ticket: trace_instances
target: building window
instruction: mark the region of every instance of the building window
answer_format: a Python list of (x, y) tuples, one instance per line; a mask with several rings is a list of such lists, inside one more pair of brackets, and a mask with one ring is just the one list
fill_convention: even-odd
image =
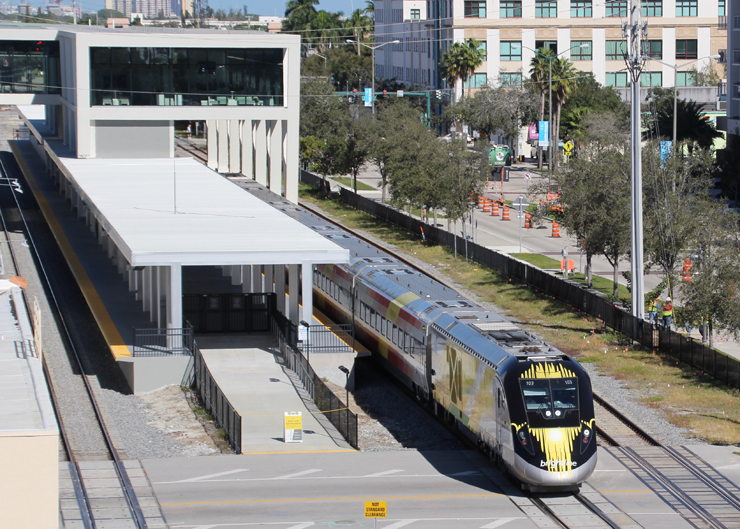
[(653, 59), (662, 59), (662, 40), (648, 40), (646, 41), (642, 41), (643, 54), (644, 54)]
[(682, 17), (697, 16), (697, 0), (676, 0), (676, 17)]
[(662, 0), (645, 0), (642, 5), (641, 12), (642, 16), (649, 17), (658, 17), (662, 16)]
[(740, 64), (740, 49), (734, 49), (733, 52), (733, 64)]
[(522, 49), (520, 41), (501, 41), (500, 46), (500, 61), (522, 61)]
[(592, 18), (592, 0), (571, 0), (571, 18)]
[(658, 87), (662, 86), (662, 72), (643, 72), (640, 77), (641, 81), (641, 86), (646, 87)]
[(605, 48), (606, 50), (606, 60), (623, 60), (627, 52), (627, 48), (626, 41), (622, 40), (607, 40)]
[(611, 73), (606, 73), (606, 87), (628, 87), (628, 78), (626, 72), (613, 72)]
[(503, 87), (522, 87), (522, 74), (518, 72), (513, 73), (509, 72), (502, 72), (499, 77), (500, 85)]
[(535, 18), (557, 18), (557, 1), (547, 0), (535, 0)]
[(522, 1), (506, 1), (502, 0), (500, 3), (500, 18), (522, 18)]
[(410, 12), (410, 17), (412, 20), (416, 19), (416, 20), (420, 19), (420, 9), (411, 9)]
[(627, 0), (614, 0), (606, 2), (606, 17), (627, 17)]
[(477, 0), (465, 0), (464, 7), (464, 16), (470, 18), (486, 18), (486, 2)]
[(571, 41), (571, 60), (592, 60), (592, 41)]
[(481, 51), (482, 55), (482, 59), (483, 61), (487, 61), (487, 41), (483, 40), (480, 44), (478, 48)]
[(733, 20), (733, 29), (740, 29), (740, 15), (734, 15)]
[(535, 41), (535, 49), (539, 50), (543, 48), (551, 51), (555, 54), (558, 54), (557, 47), (557, 41), (546, 41), (542, 40), (540, 41)]
[(481, 88), (487, 86), (487, 73), (475, 73), (468, 78), (466, 88), (470, 89), (471, 88)]
[(725, 0), (718, 0), (718, 16), (726, 16), (726, 5)]
[(90, 100), (92, 105), (105, 105), (126, 104), (144, 106), (171, 105), (228, 105), (283, 106), (283, 70), (284, 50), (279, 48), (254, 49), (250, 48), (204, 48), (90, 47)]
[(693, 39), (694, 40), (676, 40), (676, 52), (675, 59), (697, 59), (697, 40)]
[(11, 93), (47, 93), (56, 94), (60, 93), (61, 78), (60, 69), (60, 44), (56, 41), (0, 41), (0, 92)]
[(696, 86), (697, 80), (697, 72), (677, 72), (676, 83), (677, 81), (677, 86)]

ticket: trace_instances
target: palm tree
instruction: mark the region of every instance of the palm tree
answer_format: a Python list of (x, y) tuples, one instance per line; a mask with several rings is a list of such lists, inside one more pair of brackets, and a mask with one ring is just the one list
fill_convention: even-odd
[(474, 39), (470, 38), (463, 43), (459, 42), (453, 43), (443, 55), (442, 60), (442, 74), (453, 88), (459, 79), (462, 83), (462, 93), (461, 100), (464, 96), (464, 87), (467, 80), (475, 71), (483, 61), (483, 52), (480, 48), (481, 43)]
[[(544, 121), (546, 95), (549, 88), (549, 83), (550, 59), (546, 57), (554, 57), (554, 51), (545, 47), (539, 49), (532, 59), (530, 65), (530, 78), (532, 82), (533, 89), (539, 94), (540, 98), (539, 121)], [(543, 152), (540, 148), (538, 162), (538, 168), (542, 170), (543, 158)]]
[(369, 36), (373, 33), (373, 20), (370, 16), (366, 15), (364, 10), (357, 9), (352, 12), (351, 17), (348, 17), (345, 23), (345, 27), (351, 31), (351, 35), (357, 44), (357, 55), (361, 56), (361, 47), (360, 43), (367, 40)]
[[(553, 136), (555, 142), (559, 142), (561, 110), (565, 101), (576, 85), (578, 71), (570, 60), (566, 58), (557, 58), (553, 60), (552, 68), (553, 110), (554, 121)], [(557, 143), (553, 146), (556, 147), (553, 152), (558, 153)], [(553, 161), (558, 159), (556, 154)]]
[(316, 14), (316, 10), (315, 5), (319, 4), (319, 0), (290, 0), (286, 5), (285, 16), (288, 19), (284, 21), (284, 27), (289, 30), (293, 30), (306, 29), (310, 22)]

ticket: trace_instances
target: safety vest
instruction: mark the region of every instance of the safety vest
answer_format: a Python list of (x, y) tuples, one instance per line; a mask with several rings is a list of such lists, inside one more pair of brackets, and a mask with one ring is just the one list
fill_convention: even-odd
[(649, 304), (648, 308), (648, 312), (657, 312), (658, 310), (658, 305), (656, 301), (654, 300)]
[(671, 303), (669, 302), (664, 306), (662, 314), (664, 317), (667, 316), (672, 316), (673, 314), (673, 308)]

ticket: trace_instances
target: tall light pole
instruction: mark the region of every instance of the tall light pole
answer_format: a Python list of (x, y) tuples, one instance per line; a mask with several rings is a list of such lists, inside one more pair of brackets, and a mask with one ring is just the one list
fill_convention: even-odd
[(720, 55), (716, 54), (695, 59), (680, 65), (676, 64), (670, 64), (658, 59), (650, 58), (650, 60), (657, 62), (674, 69), (674, 94), (673, 117), (673, 125), (672, 148), (675, 153), (677, 138), (677, 77), (678, 69), (679, 69), (694, 63), (706, 59), (720, 59)]
[[(552, 180), (553, 158), (553, 137), (552, 114), (552, 61), (556, 58), (565, 53), (570, 52), (573, 48), (569, 48), (551, 56), (546, 55), (532, 48), (521, 45), (513, 45), (511, 49), (517, 49), (526, 48), (535, 53), (548, 60), (549, 64), (549, 132), (548, 155), (548, 192), (550, 191), (549, 186)], [(581, 44), (578, 48), (585, 48), (589, 46), (588, 44)]]
[(644, 304), (643, 249), (642, 200), (641, 134), (640, 78), (643, 66), (643, 59), (641, 45), (641, 35), (647, 36), (647, 24), (641, 24), (641, 0), (632, 0), (630, 8), (630, 23), (625, 27), (627, 40), (627, 67), (631, 77), (631, 241), (632, 315), (640, 320), (643, 316)]
[(361, 45), (371, 50), (372, 62), (371, 82), (372, 92), (371, 102), (372, 114), (375, 115), (375, 50), (379, 48), (388, 44), (392, 44), (401, 42), (397, 39), (392, 41), (382, 43), (378, 45), (374, 46), (370, 46), (361, 42), (348, 39), (346, 42), (348, 43)]

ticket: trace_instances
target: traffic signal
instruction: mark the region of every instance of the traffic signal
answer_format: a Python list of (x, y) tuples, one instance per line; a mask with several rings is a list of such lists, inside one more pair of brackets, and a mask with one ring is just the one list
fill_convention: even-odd
[(440, 89), (436, 90), (436, 97), (438, 100), (442, 100), (442, 90), (438, 90)]

